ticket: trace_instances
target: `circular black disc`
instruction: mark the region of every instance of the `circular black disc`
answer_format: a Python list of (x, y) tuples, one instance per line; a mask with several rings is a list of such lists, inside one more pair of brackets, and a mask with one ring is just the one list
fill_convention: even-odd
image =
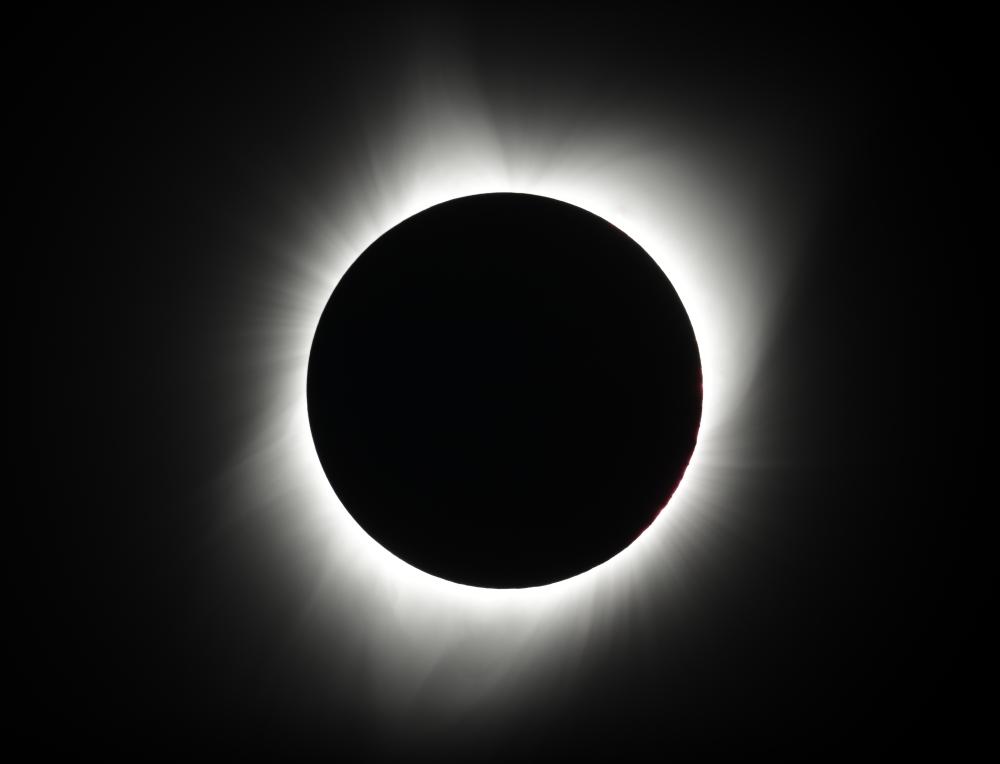
[(534, 195), (499, 193), (459, 198), (427, 209), (386, 232), (357, 259), (336, 287), (319, 321), (309, 360), (307, 390), (310, 425), (321, 463), (342, 504), (373, 538), (401, 559), (431, 574), (463, 584), (499, 588), (544, 585), (586, 571), (625, 549), (652, 521), (678, 485), (695, 445), (702, 403), (700, 359), (692, 327), (679, 298), (661, 269), (633, 240), (601, 218), (569, 204)]

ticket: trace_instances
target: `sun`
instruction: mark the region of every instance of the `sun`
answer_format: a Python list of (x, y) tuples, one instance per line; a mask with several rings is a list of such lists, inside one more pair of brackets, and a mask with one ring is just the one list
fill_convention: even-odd
[[(396, 115), (393, 129), (372, 129), (370, 151), (325, 199), (312, 202), (307, 245), (277, 253), (281, 277), (260, 282), (247, 324), (257, 334), (254, 384), (269, 404), (258, 420), (257, 435), (232, 469), (240, 486), (233, 494), (241, 509), (269, 519), (295, 538), (299, 552), (290, 564), (306, 570), (315, 583), (311, 618), (331, 630), (331, 639), (354, 644), (373, 674), (377, 698), (387, 709), (402, 710), (429, 670), (443, 673), (446, 690), (435, 698), (444, 711), (499, 691), (521, 692), (586, 646), (587, 636), (650, 597), (669, 596), (676, 568), (718, 507), (730, 499), (749, 427), (738, 411), (763, 355), (784, 278), (775, 235), (746, 196), (756, 177), (719, 167), (711, 141), (672, 134), (660, 123), (638, 130), (634, 119), (581, 127), (570, 114), (550, 115), (531, 129), (505, 133), (505, 123), (479, 99), (443, 85)], [(329, 296), (354, 260), (387, 231), (420, 211), (457, 198), (499, 192), (530, 194), (569, 203), (606, 220), (636, 242), (666, 275), (687, 311), (700, 351), (704, 385), (700, 432), (685, 475), (665, 509), (635, 542), (606, 562), (565, 580), (530, 588), (492, 589), (452, 583), (414, 568), (371, 539), (340, 503), (315, 452), (307, 410), (307, 372), (311, 343)], [(467, 682), (468, 662), (453, 657), (474, 654), (477, 677)]]

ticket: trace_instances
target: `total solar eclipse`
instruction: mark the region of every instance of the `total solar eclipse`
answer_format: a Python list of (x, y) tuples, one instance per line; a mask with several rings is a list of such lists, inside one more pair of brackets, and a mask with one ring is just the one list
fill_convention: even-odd
[(699, 352), (688, 314), (665, 273), (637, 243), (602, 218), (562, 201), (528, 194), (494, 193), (458, 198), (426, 209), (385, 232), (358, 257), (335, 287), (318, 323), (310, 353), (307, 384), (309, 422), (320, 462), (337, 496), (364, 531), (396, 556), (429, 574), (461, 584), (494, 588), (520, 588), (550, 584), (594, 568), (626, 548), (651, 524), (679, 484), (694, 448), (702, 409), (702, 378)]

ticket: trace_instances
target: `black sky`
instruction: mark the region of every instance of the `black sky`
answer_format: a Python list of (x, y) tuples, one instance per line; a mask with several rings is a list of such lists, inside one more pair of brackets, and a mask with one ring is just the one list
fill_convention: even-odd
[(679, 750), (887, 750), (954, 740), (941, 701), (953, 670), (941, 637), (971, 631), (941, 565), (960, 540), (950, 522), (967, 515), (971, 488), (958, 478), (966, 424), (981, 410), (981, 361), (968, 359), (968, 321), (979, 310), (966, 292), (971, 259), (941, 227), (955, 200), (942, 171), (942, 126), (955, 114), (943, 30), (925, 19), (817, 14), (793, 18), (753, 14), (696, 21), (666, 14), (495, 12), (480, 15), (406, 12), (301, 17), (101, 14), (39, 19), (28, 33), (36, 43), (22, 65), (30, 96), (20, 117), (27, 128), (29, 281), (18, 296), (25, 359), (41, 376), (29, 444), (33, 497), (21, 500), (33, 536), (18, 587), (27, 594), (26, 726), (39, 749), (110, 752), (325, 754), (362, 758), (394, 751), (366, 698), (365, 675), (343, 671), (335, 688), (323, 678), (338, 644), (282, 649), (310, 582), (279, 570), (283, 554), (258, 526), (230, 527), (216, 487), (230, 457), (253, 436), (234, 312), (259, 245), (247, 231), (295, 232), (297, 223), (281, 203), (289, 189), (321, 198), (339, 151), (364, 146), (364, 119), (398, 76), (407, 46), (453, 45), (495, 100), (541, 109), (563, 102), (618, 100), (651, 117), (680, 103), (699, 123), (785, 143), (788, 162), (802, 168), (837, 166), (794, 256), (799, 263), (751, 396), (763, 462), (742, 478), (740, 526), (718, 528), (690, 564), (692, 585), (669, 607), (654, 602), (569, 679), (559, 701), (522, 705), (417, 732), (404, 743), (408, 756), (529, 757), (599, 754), (627, 759)]

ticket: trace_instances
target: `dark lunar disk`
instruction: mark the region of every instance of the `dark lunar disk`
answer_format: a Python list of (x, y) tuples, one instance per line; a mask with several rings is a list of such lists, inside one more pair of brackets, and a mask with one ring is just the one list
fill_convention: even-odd
[(534, 195), (498, 193), (464, 197), (429, 208), (387, 231), (356, 260), (336, 287), (318, 325), (309, 360), (307, 393), (310, 425), (322, 466), (342, 504), (373, 538), (401, 559), (431, 574), (462, 584), (499, 588), (544, 585), (584, 572), (622, 551), (650, 525), (681, 479), (695, 444), (703, 401), (699, 353), (688, 315), (665, 274), (633, 240), (603, 219), (569, 204)]

